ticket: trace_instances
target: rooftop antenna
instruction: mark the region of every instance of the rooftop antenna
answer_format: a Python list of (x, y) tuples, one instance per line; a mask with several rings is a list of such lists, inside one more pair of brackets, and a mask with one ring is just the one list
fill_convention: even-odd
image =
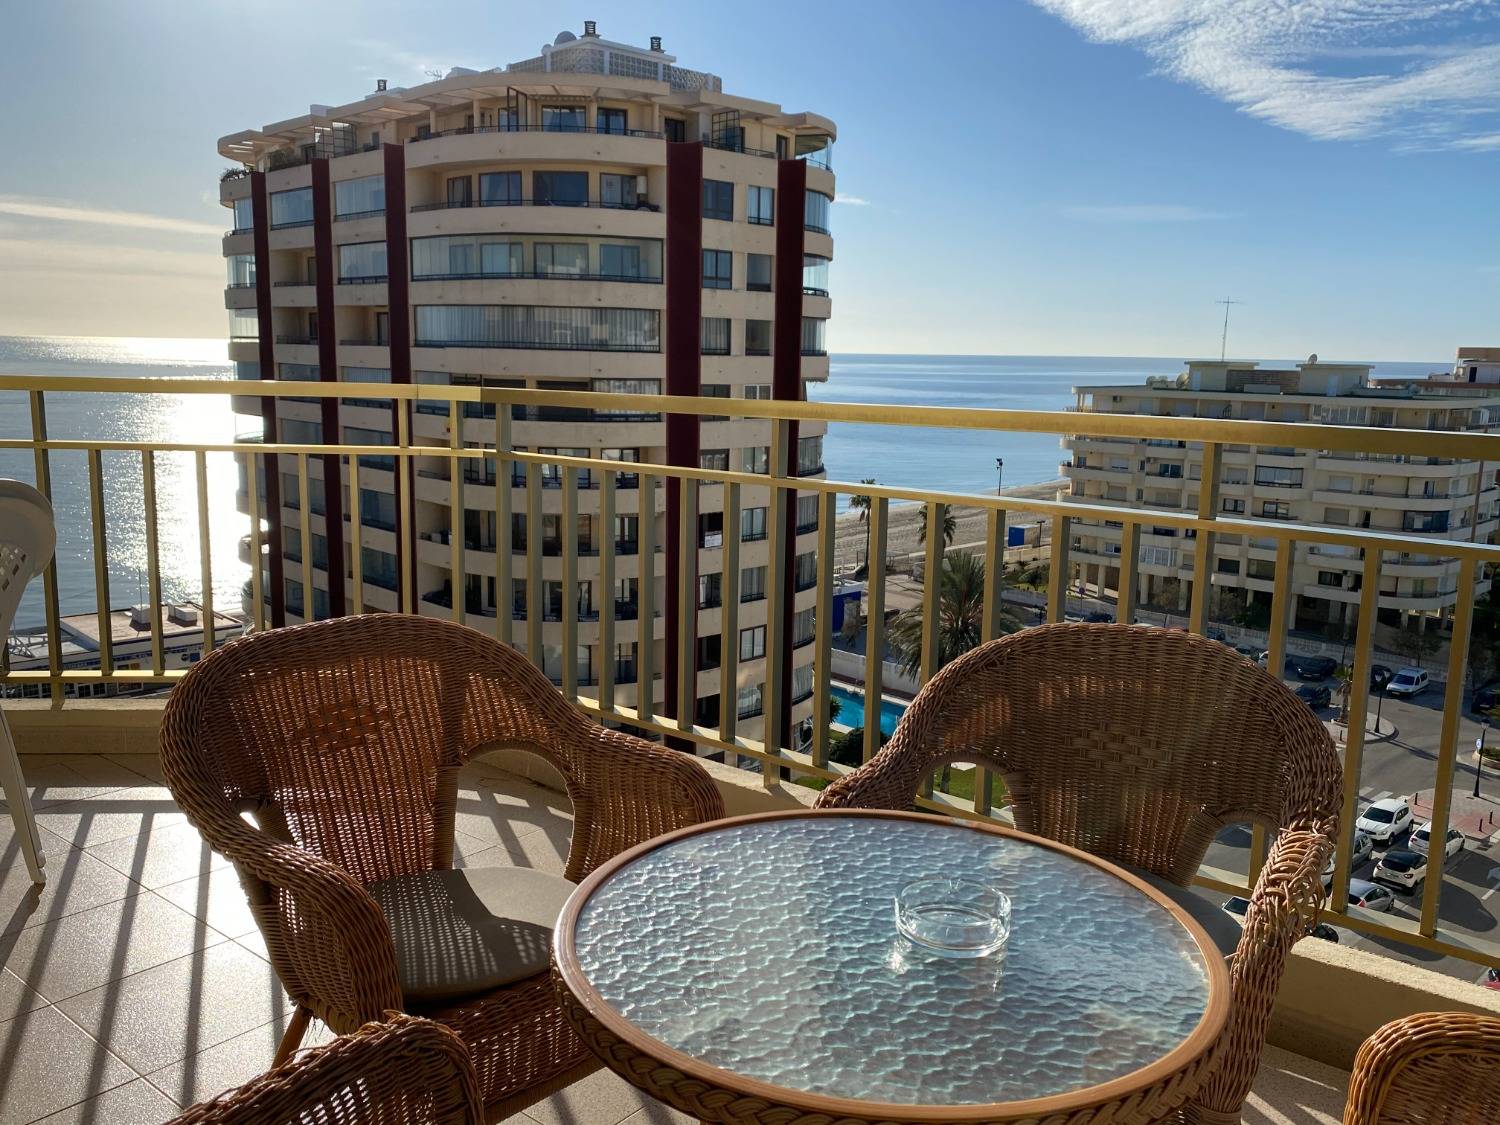
[(1223, 330), (1221, 338), (1221, 362), (1225, 360), (1227, 349), (1227, 332), (1229, 320), (1230, 306), (1236, 304), (1244, 303), (1243, 302), (1227, 298), (1214, 303), (1225, 305)]

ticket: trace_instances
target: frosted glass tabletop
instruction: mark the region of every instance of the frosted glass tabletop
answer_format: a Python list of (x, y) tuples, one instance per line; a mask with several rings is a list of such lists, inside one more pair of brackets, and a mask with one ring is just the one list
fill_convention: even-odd
[[(645, 1035), (694, 1060), (785, 1090), (869, 1102), (935, 1106), (985, 1105), (1060, 1095), (1127, 1077), (1181, 1047), (1206, 1018), (1212, 984), (1208, 961), (1193, 934), (1165, 906), (1105, 867), (1016, 835), (1001, 835), (935, 819), (815, 814), (727, 824), (662, 844), (625, 863), (596, 886), (578, 908), (570, 939), (578, 970), (603, 1004)], [(958, 875), (990, 881), (1012, 898), (1012, 935), (1002, 952), (971, 963), (942, 958), (910, 943), (896, 932), (892, 897), (908, 881), (926, 875)]]

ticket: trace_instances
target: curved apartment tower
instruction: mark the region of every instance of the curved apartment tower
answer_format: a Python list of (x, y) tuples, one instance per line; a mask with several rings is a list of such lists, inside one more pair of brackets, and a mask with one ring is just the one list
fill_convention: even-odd
[[(800, 396), (802, 380), (825, 379), (833, 124), (825, 118), (722, 92), (720, 78), (678, 67), (655, 39), (647, 50), (601, 39), (590, 24), (580, 38), (565, 32), (537, 57), (481, 73), (460, 69), (420, 87), (379, 89), (362, 100), (221, 138), (219, 153), (243, 166), (223, 179), (220, 200), (235, 213), (225, 240), (232, 359), (241, 378), (435, 383), (615, 393), (684, 393), (747, 399)], [(563, 683), (562, 513), (576, 511), (578, 597), (574, 675), (585, 686), (611, 661), (619, 704), (635, 705), (639, 542), (669, 543), (664, 487), (642, 514), (629, 472), (619, 474), (612, 527), (600, 521), (598, 482), (582, 471), (574, 505), (560, 503), (562, 475), (544, 469), (541, 529), (527, 529), (524, 475), (496, 482), (492, 464), (464, 472), (462, 518), (452, 518), (447, 459), (417, 457), (408, 497), (390, 460), (361, 459), (358, 546), (364, 608), (457, 615), (483, 630), (542, 605), (543, 667)], [(759, 739), (765, 641), (768, 489), (741, 490), (737, 636), (720, 638), (724, 526), (721, 487), (702, 486), (698, 499), (697, 721), (718, 724), (722, 645), (736, 646), (738, 733)], [(285, 457), (263, 489), (273, 554), (264, 560), (269, 617), (274, 625), (350, 612), (354, 604), (346, 487), (330, 488), (323, 474), (348, 472), (337, 456), (308, 458), (311, 544), (301, 543), (296, 464)], [(519, 405), (511, 410), (510, 443), (517, 450), (661, 464), (669, 455), (668, 425), (658, 414)], [(371, 399), (236, 399), (236, 410), (262, 417), (266, 440), (390, 444), (399, 429), (392, 403)], [(794, 569), (788, 572), (793, 722), (810, 714), (816, 495), (797, 503)], [(700, 423), (701, 466), (766, 472), (771, 422), (729, 417)], [(447, 404), (418, 403), (410, 418), (411, 443), (446, 447), (453, 440)], [(496, 565), (496, 487), (513, 486), (512, 566)], [(822, 475), (822, 425), (804, 424), (790, 459), (802, 476)], [(498, 440), (494, 408), (468, 404), (460, 426), (464, 445), (490, 446)], [(525, 542), (541, 532), (543, 595), (526, 590)], [(596, 613), (604, 598), (615, 599), (614, 651), (602, 652)], [(464, 534), (461, 589), (454, 589), (450, 527)], [(658, 556), (653, 604), (671, 613), (665, 563)], [(599, 589), (599, 553), (613, 553), (614, 589)], [(689, 335), (681, 313), (698, 301), (702, 318)], [(303, 590), (303, 550), (312, 552), (312, 591)], [(660, 659), (653, 694), (658, 708), (664, 699)], [(668, 617), (657, 615), (653, 635), (665, 641)]]

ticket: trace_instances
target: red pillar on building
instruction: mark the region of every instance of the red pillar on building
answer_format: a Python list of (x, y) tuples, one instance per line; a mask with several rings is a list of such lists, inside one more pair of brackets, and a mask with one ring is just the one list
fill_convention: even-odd
[[(261, 380), (271, 380), (277, 377), (275, 358), (269, 237), (269, 206), (265, 173), (251, 172), (251, 188), (258, 330), (258, 349)], [(262, 460), (265, 476), (265, 485), (261, 499), (267, 524), (267, 545), (272, 627), (280, 628), (285, 624), (285, 591), (280, 486), (278, 459), (275, 454), (265, 454)], [(264, 443), (275, 443), (278, 439), (276, 398), (263, 395), (261, 402)], [(252, 459), (248, 469), (253, 474), (255, 467)]]
[[(400, 144), (384, 144), (383, 157), (388, 293), (388, 348), (390, 379), (393, 384), (410, 384), (412, 380), (411, 347), (411, 317), (409, 305), (409, 280), (405, 180), (405, 147)], [(397, 590), (397, 606), (402, 605), (404, 576), (404, 521), (414, 521), (414, 497), (404, 496), (399, 464), (394, 476), (394, 496)], [(399, 433), (398, 411), (409, 410), (408, 404), (393, 400), (391, 419), (392, 435)], [(359, 532), (356, 528), (354, 541), (358, 550)]]
[[(332, 235), (333, 203), (329, 161), (325, 157), (311, 160), (316, 272), (315, 294), (319, 328), (318, 342), (319, 374), (321, 382), (336, 382), (339, 376), (334, 288), (336, 276)], [(342, 456), (332, 453), (321, 456), (324, 483), (325, 531), (329, 615), (336, 617), (346, 613), (343, 523)], [(321, 436), (323, 445), (336, 445), (341, 441), (340, 400), (328, 397), (321, 400)], [(314, 617), (313, 590), (304, 591), (304, 610), (307, 621)], [(311, 551), (311, 544), (303, 544), (303, 550)]]

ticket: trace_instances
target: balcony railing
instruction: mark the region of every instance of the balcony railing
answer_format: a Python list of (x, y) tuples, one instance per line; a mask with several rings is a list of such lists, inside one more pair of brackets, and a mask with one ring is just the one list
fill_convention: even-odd
[(456, 209), (525, 206), (591, 208), (610, 210), (635, 210), (660, 213), (661, 207), (644, 199), (631, 203), (605, 200), (601, 198), (569, 200), (524, 198), (494, 199), (470, 199), (448, 200), (416, 204), (410, 207), (411, 214)]
[[(0, 449), (24, 452), (46, 492), (88, 499), (60, 505), (64, 542), (91, 543), (102, 643), (95, 668), (65, 664), (56, 561), (43, 574), (46, 656), (29, 664), (13, 657), (0, 682), (5, 688), (50, 692), (62, 702), (69, 689), (103, 684), (172, 685), (185, 671), (168, 665), (161, 612), (153, 613), (149, 657), (132, 666), (113, 655), (105, 615), (111, 605), (109, 556), (121, 534), (103, 504), (106, 458), (130, 454), (141, 464), (140, 512), (147, 604), (163, 608), (162, 527), (197, 522), (201, 543), (210, 543), (209, 459), (244, 458), (251, 559), (265, 553), (271, 517), (298, 525), (302, 543), (312, 542), (315, 476), (329, 453), (344, 458), (350, 526), (361, 525), (362, 491), (377, 484), (373, 464), (392, 464), (405, 496), (413, 496), (418, 463), (447, 462), (437, 482), (445, 497), (423, 513), (425, 527), (447, 506), (449, 590), (467, 588), (470, 560), (464, 546), (464, 469), (495, 464), (502, 479), (520, 480), (483, 498), (494, 515), (493, 577), (504, 608), (490, 623), (496, 638), (534, 653), (578, 650), (580, 582), (605, 595), (622, 579), (637, 579), (636, 616), (664, 619), (664, 636), (691, 641), (699, 584), (687, 580), (665, 589), (662, 520), (639, 520), (639, 552), (625, 562), (608, 550), (580, 577), (580, 515), (596, 515), (605, 528), (620, 514), (660, 512), (669, 481), (681, 482), (683, 529), (707, 512), (724, 511), (725, 556), (758, 538), (769, 539), (764, 576), (753, 584), (773, 606), (791, 596), (798, 611), (815, 610), (812, 640), (791, 633), (778, 611), (765, 614), (765, 661), (742, 669), (736, 644), (723, 644), (719, 696), (730, 701), (763, 678), (757, 714), (784, 715), (793, 692), (778, 671), (794, 649), (816, 668), (810, 749), (806, 753), (740, 729), (735, 705), (722, 706), (717, 727), (661, 717), (648, 692), (631, 708), (619, 703), (613, 646), (635, 634), (639, 680), (652, 683), (663, 665), (662, 640), (648, 629), (615, 632), (631, 615), (613, 597), (599, 597), (597, 689), (582, 683), (571, 659), (558, 675), (563, 696), (584, 711), (612, 722), (693, 742), (703, 751), (752, 761), (768, 787), (781, 777), (836, 780), (846, 769), (828, 760), (836, 516), (841, 496), (867, 498), (870, 556), (886, 557), (894, 502), (920, 505), (931, 529), (953, 504), (981, 511), (991, 560), (1011, 521), (1051, 521), (1044, 592), (1032, 594), (1049, 622), (1069, 614), (1075, 532), (1107, 524), (1123, 548), (1114, 562), (1117, 620), (1135, 621), (1142, 567), (1161, 565), (1140, 551), (1143, 534), (1172, 534), (1187, 628), (1210, 633), (1213, 586), (1191, 579), (1215, 572), (1215, 538), (1240, 537), (1272, 556), (1263, 572), (1272, 587), (1263, 641), (1271, 668), (1281, 668), (1295, 640), (1289, 631), (1301, 591), (1292, 570), (1299, 548), (1341, 548), (1359, 563), (1352, 636), (1346, 643), (1350, 720), (1340, 743), (1347, 783), (1328, 915), (1341, 926), (1436, 955), (1497, 964), (1500, 950), (1466, 890), (1447, 895), (1448, 878), (1431, 877), (1401, 914), (1377, 915), (1347, 904), (1354, 824), (1360, 805), (1378, 614), (1417, 596), (1381, 593), (1381, 569), (1403, 552), (1441, 561), (1455, 568), (1427, 598), (1445, 600), (1444, 615), (1427, 621), (1448, 652), (1438, 659), (1439, 732), (1428, 747), (1436, 839), (1457, 825), (1451, 793), (1469, 771), (1465, 681), (1477, 589), (1500, 560), (1500, 546), (1467, 539), (1224, 515), (1218, 494), (1225, 447), (1234, 444), (1407, 458), (1500, 463), (1500, 435), (1167, 417), (611, 394), (412, 384), (0, 376), (0, 391), (19, 392), (30, 401), (31, 435), (0, 439)], [(942, 492), (799, 477), (789, 432), (793, 421), (890, 426), (894, 446), (911, 427), (1029, 433), (1190, 442), (1200, 447), (1204, 471), (1194, 511), (1156, 511), (1093, 500)], [(390, 445), (185, 441), (48, 436), (46, 402), (55, 396), (103, 393), (385, 399), (398, 406), (396, 443)], [(726, 409), (767, 428), (769, 475), (644, 462), (628, 464), (637, 486), (626, 500), (619, 461), (515, 450), (511, 419), (517, 408), (717, 416)], [(845, 716), (866, 729), (866, 757), (878, 750), (888, 600), (884, 571), (875, 567), (864, 590), (865, 714)], [(455, 613), (422, 595), (433, 588), (431, 549), (424, 550), (419, 589), (416, 520), (402, 519), (397, 533), (399, 581), (395, 609)], [(816, 572), (800, 575), (789, 566), (787, 509), (808, 493), (817, 495)], [(1228, 894), (1245, 894), (1267, 852), (1268, 832), (1255, 829), (1239, 867), (1205, 865), (1198, 884)], [(935, 791), (918, 802), (925, 808), (970, 816), (991, 816), (1004, 781), (979, 770), (969, 799)], [(923, 634), (918, 681), (937, 672), (940, 583), (927, 582), (918, 598)], [(411, 408), (444, 403), (455, 423), (447, 445), (418, 445), (411, 438)], [(999, 635), (1009, 614), (1000, 567), (990, 566), (982, 593), (981, 638)], [(246, 612), (252, 629), (272, 625), (264, 574), (252, 566)], [(214, 553), (204, 549), (193, 579), (207, 618), (213, 613)], [(719, 614), (733, 613), (746, 602), (738, 566), (724, 567)], [(347, 611), (363, 611), (367, 585), (361, 551), (351, 551)], [(514, 541), (512, 516), (541, 526), (545, 500), (560, 533)], [(466, 445), (465, 409), (453, 405), (492, 407), (482, 444)], [(744, 489), (767, 507), (764, 534), (743, 534)], [(303, 591), (315, 589), (312, 551), (286, 569)], [(927, 536), (924, 574), (941, 571), (942, 536)], [(561, 586), (559, 622), (545, 622), (544, 585)], [(271, 511), (259, 475), (284, 489), (284, 508)], [(528, 614), (508, 610), (517, 579), (526, 582)], [(182, 510), (162, 510), (162, 496), (179, 497)], [(686, 677), (669, 691), (694, 690)], [(80, 416), (108, 419), (103, 407)]]
[(593, 135), (608, 135), (661, 140), (666, 136), (663, 132), (649, 130), (604, 128), (583, 125), (570, 127), (560, 127), (556, 125), (509, 125), (496, 125), (465, 126), (436, 131), (410, 138), (406, 143), (411, 144), (444, 137), (477, 134), (500, 133), (525, 133), (536, 132)]

